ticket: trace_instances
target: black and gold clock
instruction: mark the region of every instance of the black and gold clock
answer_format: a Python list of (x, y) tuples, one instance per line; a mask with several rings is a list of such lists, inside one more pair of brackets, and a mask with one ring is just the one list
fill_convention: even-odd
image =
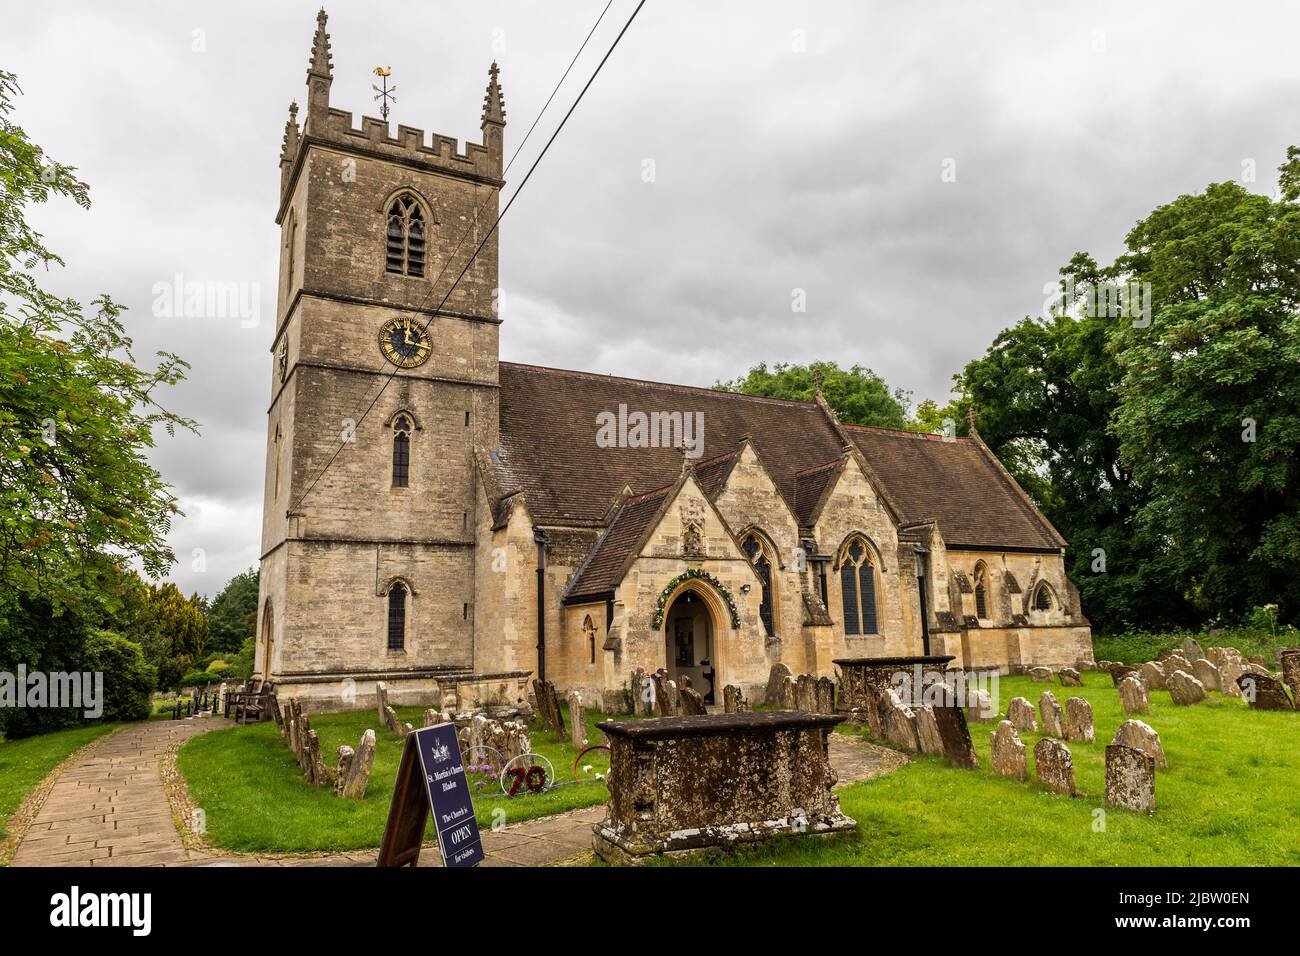
[(422, 365), (429, 357), (431, 350), (430, 340), (426, 328), (409, 317), (399, 317), (388, 321), (381, 329), (379, 335), (380, 350), (387, 360), (401, 368), (412, 368)]

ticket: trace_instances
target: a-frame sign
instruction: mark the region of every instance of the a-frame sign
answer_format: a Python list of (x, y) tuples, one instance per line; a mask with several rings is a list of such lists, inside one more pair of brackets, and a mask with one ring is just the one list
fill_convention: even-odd
[(432, 811), (444, 865), (448, 867), (473, 867), (483, 861), (484, 853), (454, 724), (440, 724), (407, 733), (377, 864), (381, 867), (414, 866), (418, 860), (428, 815)]

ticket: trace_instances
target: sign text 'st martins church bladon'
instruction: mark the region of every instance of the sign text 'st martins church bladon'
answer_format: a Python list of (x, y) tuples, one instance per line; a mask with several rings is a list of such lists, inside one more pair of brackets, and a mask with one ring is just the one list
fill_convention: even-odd
[[(735, 683), (754, 694), (778, 660), (797, 673), (832, 675), (834, 658), (946, 654), (956, 666), (1018, 670), (1037, 664), (1058, 667), (1092, 659), (1089, 627), (1063, 566), (1064, 541), (975, 433), (956, 438), (844, 425), (825, 402), (788, 401), (505, 362), (499, 359), (497, 219), (506, 119), (497, 67), (490, 70), (478, 144), (368, 118), (360, 122), (329, 104), (333, 65), (322, 11), (312, 45), (304, 121), (291, 106), (281, 153), (280, 279), (270, 378), (256, 669), (311, 710), (365, 705), (382, 679), (397, 703), (423, 703), (438, 687), (461, 708), (514, 704), (537, 673), (609, 710), (620, 710), (633, 668), (688, 674), (702, 694)], [(481, 242), (482, 247), (445, 303), (446, 291)]]

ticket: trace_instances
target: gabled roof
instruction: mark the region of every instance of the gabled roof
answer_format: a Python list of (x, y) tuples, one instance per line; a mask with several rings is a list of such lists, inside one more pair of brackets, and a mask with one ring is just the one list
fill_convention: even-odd
[(566, 597), (596, 596), (614, 590), (622, 580), (630, 556), (638, 552), (644, 540), (652, 530), (663, 510), (668, 498), (676, 489), (676, 484), (625, 501), (594, 546), (587, 560), (579, 569), (566, 591)]
[(796, 485), (795, 506), (797, 519), (801, 528), (812, 527), (830, 490), (843, 470), (845, 459), (841, 456), (832, 461), (796, 473)]
[(952, 438), (885, 429), (845, 425), (844, 429), (900, 507), (902, 524), (936, 521), (948, 548), (960, 547), (1056, 550), (1066, 545), (978, 439), (963, 437)]

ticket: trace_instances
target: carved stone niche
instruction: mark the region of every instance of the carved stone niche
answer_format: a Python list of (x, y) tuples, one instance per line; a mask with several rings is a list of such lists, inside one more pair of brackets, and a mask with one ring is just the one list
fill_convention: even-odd
[(829, 762), (827, 739), (839, 716), (783, 711), (603, 722), (597, 726), (607, 735), (611, 748), (607, 817), (592, 828), (595, 853), (611, 864), (634, 864), (657, 855), (680, 855), (715, 846), (757, 841), (784, 834), (826, 834), (856, 828), (856, 822), (843, 814), (832, 788), (837, 780)]

